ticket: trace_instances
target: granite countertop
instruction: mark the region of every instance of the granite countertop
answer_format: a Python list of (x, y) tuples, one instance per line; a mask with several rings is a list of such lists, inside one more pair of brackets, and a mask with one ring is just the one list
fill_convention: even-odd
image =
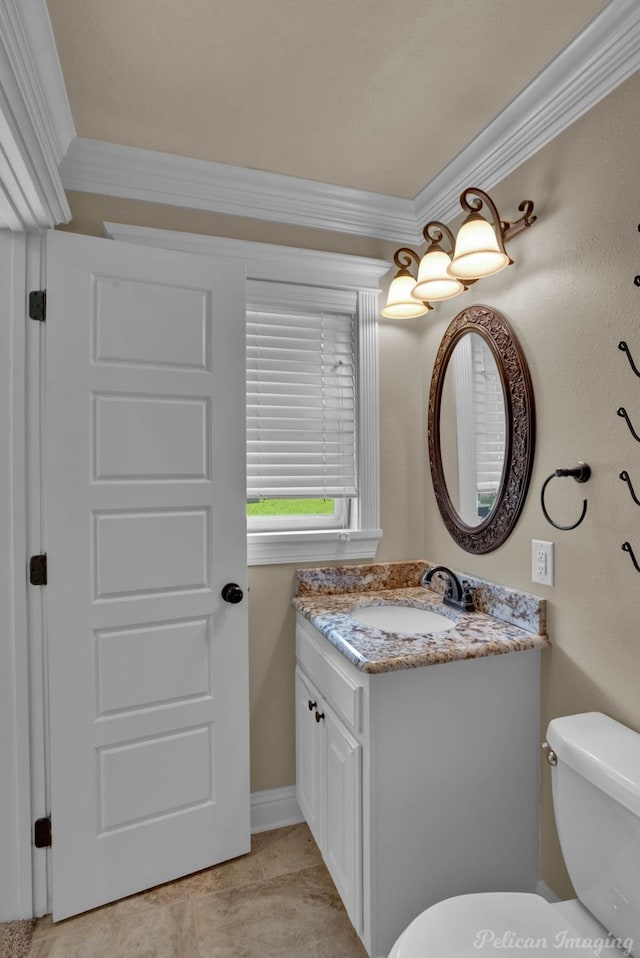
[[(443, 605), (441, 592), (419, 585), (422, 573), (435, 564), (429, 561), (417, 560), (409, 562), (299, 570), (296, 576), (296, 594), (292, 601), (295, 608), (354, 665), (363, 672), (379, 673), (546, 647), (550, 644), (546, 632), (546, 604), (544, 599), (461, 573), (455, 573), (475, 588), (476, 612), (468, 613)], [(391, 633), (356, 623), (349, 614), (358, 607), (389, 604), (411, 606), (439, 612), (456, 622), (455, 626), (442, 632), (421, 634)], [(443, 588), (435, 577), (432, 586)]]

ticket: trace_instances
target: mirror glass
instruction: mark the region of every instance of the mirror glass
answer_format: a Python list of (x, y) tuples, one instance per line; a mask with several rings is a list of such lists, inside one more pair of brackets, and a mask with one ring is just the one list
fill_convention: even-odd
[(452, 505), (463, 522), (471, 527), (479, 526), (491, 513), (497, 501), (503, 478), (505, 455), (506, 427), (504, 394), (500, 374), (495, 358), (487, 340), (477, 333), (469, 331), (460, 338), (452, 351), (444, 377), (440, 415), (441, 448), (444, 477)]
[(525, 356), (509, 323), (498, 311), (483, 305), (472, 305), (453, 318), (443, 337), (435, 361), (429, 396), (428, 421), (429, 460), (436, 502), (445, 525), (454, 540), (469, 553), (483, 554), (498, 548), (510, 535), (522, 510), (530, 481), (535, 443), (535, 415), (533, 391)]

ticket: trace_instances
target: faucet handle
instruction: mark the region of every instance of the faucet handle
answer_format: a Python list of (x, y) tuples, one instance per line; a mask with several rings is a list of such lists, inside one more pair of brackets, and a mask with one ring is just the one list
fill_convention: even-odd
[(472, 611), (475, 609), (474, 598), (475, 589), (470, 585), (468, 581), (464, 580), (462, 582), (462, 596), (461, 600), (463, 608), (467, 611)]

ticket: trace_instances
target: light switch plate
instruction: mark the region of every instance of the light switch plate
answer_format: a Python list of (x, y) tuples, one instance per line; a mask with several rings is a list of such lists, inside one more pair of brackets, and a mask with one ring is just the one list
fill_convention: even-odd
[(554, 542), (539, 540), (532, 540), (532, 582), (546, 585), (553, 586), (554, 582)]

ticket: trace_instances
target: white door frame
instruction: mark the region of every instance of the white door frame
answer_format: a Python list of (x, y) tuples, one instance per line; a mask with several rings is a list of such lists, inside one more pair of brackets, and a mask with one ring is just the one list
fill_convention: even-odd
[(0, 419), (0, 443), (3, 450), (0, 484), (0, 562), (4, 570), (0, 582), (0, 805), (3, 811), (0, 821), (0, 921), (28, 918), (41, 908), (45, 862), (43, 856), (34, 871), (31, 839), (34, 810), (38, 816), (46, 803), (37, 714), (43, 707), (34, 691), (42, 672), (41, 657), (34, 653), (41, 640), (41, 596), (27, 584), (27, 561), (30, 554), (41, 549), (39, 461), (39, 359), (42, 325), (26, 318), (27, 289), (40, 286), (40, 234), (0, 232), (0, 284), (4, 322), (0, 334), (0, 402), (5, 413)]
[(28, 581), (28, 562), (31, 555), (46, 552), (46, 519), (44, 507), (45, 477), (43, 473), (43, 450), (45, 423), (44, 379), (45, 371), (46, 324), (28, 318), (28, 291), (46, 288), (46, 232), (27, 237), (27, 257), (26, 288), (24, 292), (23, 321), (26, 327), (26, 407), (24, 420), (26, 432), (26, 540), (23, 560), (27, 597), (27, 610), (29, 665), (27, 696), (29, 703), (29, 749), (31, 770), (30, 793), (30, 813), (28, 847), (31, 859), (32, 879), (32, 917), (38, 917), (50, 911), (48, 891), (49, 852), (32, 846), (33, 822), (49, 813), (47, 748), (46, 609), (46, 588), (31, 586)]
[(42, 324), (26, 318), (27, 290), (41, 287), (40, 231), (72, 218), (58, 167), (76, 135), (45, 2), (20, 3), (15, 0), (0, 0), (2, 39), (0, 46), (0, 111), (3, 164), (0, 180), (0, 309), (0, 440), (2, 451), (0, 471), (0, 809), (0, 921), (28, 918), (46, 911), (45, 854), (39, 850), (32, 856), (32, 821), (45, 812), (42, 681), (42, 660), (41, 651), (42, 596), (27, 583), (27, 556), (41, 550), (39, 354), (43, 337)]
[(48, 772), (46, 765), (47, 707), (45, 616), (46, 589), (28, 584), (28, 560), (31, 555), (46, 551), (42, 457), (44, 418), (43, 378), (46, 325), (28, 318), (28, 291), (45, 287), (44, 233), (0, 232), (0, 305), (6, 321), (0, 330), (0, 403), (5, 413), (0, 419), (0, 443), (4, 453), (0, 465), (0, 563), (3, 569), (0, 583), (0, 808), (0, 922), (41, 916), (50, 910), (48, 887), (49, 852), (33, 848), (33, 821), (49, 813)]
[(28, 685), (28, 662), (26, 638), (26, 586), (22, 574), (26, 541), (24, 389), (25, 385), (25, 337), (22, 311), (26, 256), (26, 239), (24, 235), (1, 231), (0, 236), (0, 284), (3, 322), (0, 331), (0, 425), (0, 439), (3, 455), (0, 459), (0, 562), (2, 569), (0, 588), (0, 805), (3, 809), (0, 824), (0, 921), (17, 917), (29, 917), (31, 904), (31, 870), (26, 839), (30, 832), (24, 809), (30, 807)]

